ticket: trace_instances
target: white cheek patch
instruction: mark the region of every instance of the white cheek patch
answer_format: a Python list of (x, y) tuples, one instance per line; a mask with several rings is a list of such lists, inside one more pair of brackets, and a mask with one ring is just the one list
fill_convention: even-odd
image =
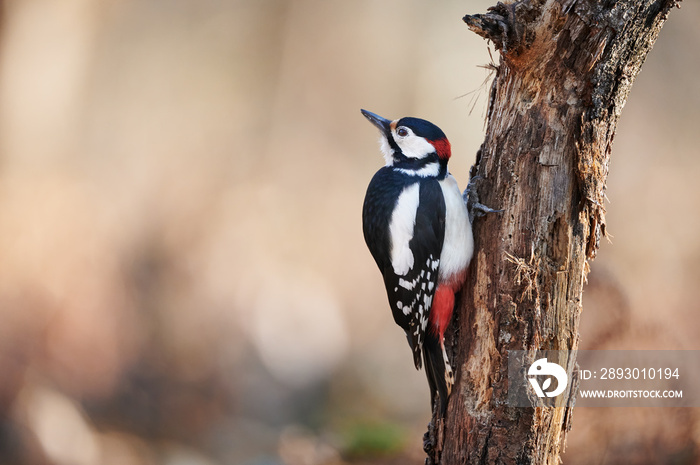
[(425, 139), (411, 134), (403, 139), (395, 135), (394, 139), (404, 155), (409, 158), (420, 159), (424, 158), (430, 154), (436, 152), (436, 148)]
[(419, 183), (415, 183), (406, 187), (399, 196), (389, 224), (389, 229), (391, 244), (391, 262), (395, 274), (399, 276), (405, 276), (414, 264), (414, 256), (408, 244), (413, 237), (417, 210), (419, 203)]

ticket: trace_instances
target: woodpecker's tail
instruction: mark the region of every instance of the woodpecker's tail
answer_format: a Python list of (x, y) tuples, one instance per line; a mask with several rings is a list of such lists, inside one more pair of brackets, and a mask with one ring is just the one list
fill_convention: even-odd
[(425, 364), (426, 375), (429, 383), (431, 399), (431, 409), (434, 410), (436, 397), (436, 393), (439, 398), (440, 415), (444, 418), (447, 406), (447, 400), (454, 382), (454, 378), (453, 371), (447, 358), (442, 338), (431, 331), (426, 331), (423, 347), (423, 356)]

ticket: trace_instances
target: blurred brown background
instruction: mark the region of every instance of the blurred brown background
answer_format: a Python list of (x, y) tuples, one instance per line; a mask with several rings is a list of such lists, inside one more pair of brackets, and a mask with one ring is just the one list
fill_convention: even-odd
[[(379, 275), (361, 237), (360, 210), (366, 184), (382, 163), (375, 130), (358, 113), (361, 107), (391, 118), (412, 115), (432, 120), (450, 136), (454, 153), (451, 169), (463, 188), (482, 137), (489, 72), (481, 66), (491, 61), (486, 43), (463, 26), (462, 15), (484, 11), (493, 1), (319, 0), (4, 0), (0, 40), (0, 464), (104, 465), (305, 465), (341, 463), (422, 463), (420, 443), (429, 414), (425, 374), (415, 372), (405, 339), (391, 318)], [(613, 243), (603, 245), (585, 290), (581, 348), (656, 349), (699, 349), (700, 219), (700, 109), (700, 4), (688, 0), (671, 16), (634, 87), (618, 128), (608, 185), (608, 223)], [(697, 409), (576, 409), (564, 463), (695, 463), (699, 458), (700, 414)]]

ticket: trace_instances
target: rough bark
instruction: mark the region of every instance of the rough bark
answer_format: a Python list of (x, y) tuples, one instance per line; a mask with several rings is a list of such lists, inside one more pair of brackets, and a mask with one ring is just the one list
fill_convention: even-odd
[[(444, 464), (525, 463), (558, 464), (571, 423), (572, 405), (554, 408), (518, 408), (507, 405), (507, 350), (550, 349), (577, 349), (579, 319), (582, 309), (582, 292), (590, 259), (594, 259), (605, 230), (605, 185), (615, 128), (633, 81), (676, 0), (534, 0), (499, 3), (485, 14), (463, 18), (471, 30), (493, 42), (500, 53), (489, 104), (487, 134), (472, 171), (480, 203), (505, 211), (475, 220), (476, 251), (454, 324), (453, 356), (458, 375), (444, 423), (439, 422), (428, 460)], [(571, 371), (576, 360), (564, 360)]]

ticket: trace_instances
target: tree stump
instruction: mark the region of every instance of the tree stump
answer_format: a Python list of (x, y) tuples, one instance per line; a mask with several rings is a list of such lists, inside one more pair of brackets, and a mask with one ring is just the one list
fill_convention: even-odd
[[(616, 125), (630, 88), (671, 9), (679, 4), (677, 0), (526, 0), (497, 4), (485, 14), (469, 15), (463, 19), (471, 30), (494, 43), (501, 54), (490, 93), (486, 135), (471, 173), (481, 203), (504, 211), (474, 221), (475, 253), (451, 332), (453, 362), (458, 377), (450, 398), (446, 419), (438, 421), (428, 445), (430, 464), (558, 464), (571, 423), (572, 404), (561, 407), (520, 408), (507, 405), (507, 355), (509, 350), (565, 350), (578, 348), (582, 293), (590, 259), (594, 259), (605, 230), (605, 184)], [(569, 372), (575, 365), (574, 358), (565, 361)]]

